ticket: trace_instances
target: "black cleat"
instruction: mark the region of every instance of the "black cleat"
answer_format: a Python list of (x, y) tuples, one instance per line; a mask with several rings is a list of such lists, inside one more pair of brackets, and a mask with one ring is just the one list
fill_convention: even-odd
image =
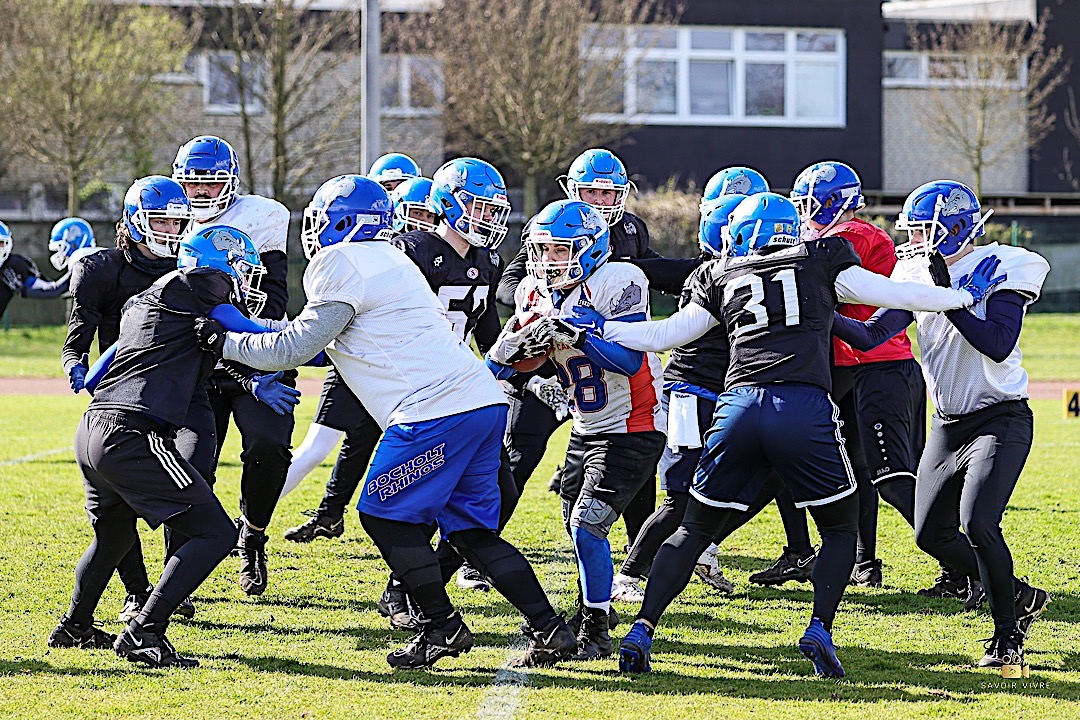
[(48, 647), (59, 648), (98, 649), (111, 648), (117, 637), (100, 629), (100, 623), (93, 622), (85, 627), (74, 624), (65, 616), (51, 633), (47, 641)]
[(523, 633), (530, 638), (530, 643), (523, 657), (512, 660), (508, 666), (514, 668), (523, 667), (536, 667), (553, 665), (559, 661), (573, 657), (578, 649), (578, 642), (576, 637), (562, 617), (558, 617), (546, 630), (537, 630), (525, 623), (521, 628)]
[(152, 591), (152, 588), (147, 588), (144, 592), (140, 593), (127, 595), (122, 609), (118, 615), (117, 619), (121, 622), (127, 623), (137, 618), (143, 607), (147, 602)]
[(415, 630), (420, 627), (417, 615), (413, 612), (410, 600), (403, 586), (397, 585), (387, 587), (377, 603), (377, 610), (379, 614), (389, 619), (392, 628)]
[(780, 586), (790, 580), (805, 582), (810, 581), (812, 573), (816, 560), (816, 552), (812, 549), (806, 554), (801, 554), (785, 547), (781, 556), (772, 566), (749, 577), (751, 583), (766, 586)]
[(267, 571), (265, 546), (268, 538), (264, 531), (256, 530), (245, 524), (240, 537), (240, 555), (241, 559), (240, 586), (247, 595), (257, 596), (263, 594), (267, 586)]
[(871, 587), (881, 587), (883, 581), (882, 572), (882, 562), (879, 558), (854, 564), (850, 578), (850, 584), (858, 586)]
[(987, 597), (983, 584), (979, 581), (972, 578), (968, 578), (968, 592), (965, 598), (964, 611), (977, 611), (985, 604)]
[[(576, 612), (567, 622), (568, 627), (576, 636), (579, 631), (582, 623), (584, 607), (579, 604)], [(613, 630), (617, 628), (621, 620), (618, 614), (613, 606), (609, 606), (608, 617), (608, 624), (609, 630)]]
[(582, 614), (582, 621), (577, 633), (577, 651), (573, 658), (575, 660), (591, 660), (609, 657), (613, 652), (613, 645), (610, 635), (610, 621), (608, 613), (605, 609), (585, 607)]
[(1009, 632), (996, 632), (992, 638), (984, 640), (986, 651), (984, 656), (978, 663), (979, 668), (1000, 668), (1003, 677), (1010, 678), (1028, 677), (1028, 670), (1024, 654), (1024, 636), (1017, 630)]
[(917, 591), (918, 596), (934, 598), (954, 598), (967, 599), (970, 594), (970, 585), (969, 578), (958, 571), (942, 566), (942, 573), (937, 577), (934, 585)]
[(154, 668), (164, 668), (168, 667), (191, 668), (197, 667), (200, 663), (195, 659), (181, 656), (170, 643), (163, 633), (152, 632), (132, 622), (115, 640), (114, 649), (118, 656), (132, 662), (142, 663)]
[(186, 619), (192, 619), (196, 613), (196, 609), (191, 597), (189, 596), (180, 603), (173, 614)]
[(1032, 624), (1047, 607), (1050, 603), (1051, 599), (1047, 591), (1030, 585), (1026, 581), (1022, 581), (1015, 595), (1015, 610), (1018, 629), (1023, 639), (1026, 639)]
[(331, 538), (337, 538), (342, 536), (344, 531), (344, 522), (343, 517), (338, 517), (322, 514), (318, 511), (304, 511), (312, 517), (302, 524), (286, 531), (283, 538), (291, 542), (306, 543), (320, 537)]
[(388, 664), (397, 669), (418, 669), (430, 667), (442, 657), (456, 657), (462, 653), (467, 653), (473, 647), (474, 641), (472, 634), (456, 611), (450, 618), (448, 623), (440, 628), (434, 628), (428, 623), (424, 625), (419, 633), (404, 647), (390, 653), (387, 657)]
[(560, 492), (561, 482), (562, 466), (558, 465), (549, 480), (547, 487), (549, 491), (557, 494)]

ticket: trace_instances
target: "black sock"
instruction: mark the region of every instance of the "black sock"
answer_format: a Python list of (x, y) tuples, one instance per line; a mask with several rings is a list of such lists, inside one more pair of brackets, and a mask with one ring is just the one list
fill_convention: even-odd
[[(126, 506), (108, 510), (93, 524), (94, 538), (76, 566), (75, 581), (71, 602), (67, 615), (69, 621), (81, 627), (87, 627), (92, 623), (94, 611), (114, 571), (123, 557), (127, 554), (137, 538), (135, 527), (135, 514)], [(146, 590), (144, 585), (140, 592)]]
[(782, 520), (787, 542), (786, 546), (788, 550), (803, 556), (810, 554), (812, 550), (805, 510), (796, 508), (794, 501), (788, 490), (781, 486), (777, 493), (776, 500), (777, 507)]
[(823, 506), (810, 506), (810, 510), (822, 539), (822, 545), (813, 569), (814, 602), (813, 615), (821, 620), (826, 630), (831, 631), (834, 618), (854, 565), (857, 539), (858, 499), (854, 494), (843, 499)]
[(429, 622), (436, 627), (442, 626), (454, 611), (442, 580), (435, 554), (430, 545), (430, 528), (425, 525), (385, 519), (362, 513), (360, 517), (362, 525), (377, 547), (393, 574), (404, 588)]
[(689, 497), (689, 492), (669, 492), (663, 503), (649, 517), (641, 527), (619, 572), (630, 577), (643, 578), (649, 575), (651, 565), (662, 543), (677, 530), (683, 519)]

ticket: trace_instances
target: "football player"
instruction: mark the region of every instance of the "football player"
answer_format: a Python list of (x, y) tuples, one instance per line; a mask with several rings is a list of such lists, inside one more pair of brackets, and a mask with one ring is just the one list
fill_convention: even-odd
[[(247, 390), (257, 372), (252, 368), (222, 366), (211, 376), (210, 400), (216, 420), (218, 455), (225, 441), (231, 416), (241, 434), (243, 466), (240, 491), (240, 586), (247, 595), (261, 595), (267, 587), (266, 532), (283, 486), (291, 459), (290, 445), (294, 422), (293, 414), (278, 414)], [(191, 201), (194, 217), (192, 233), (211, 225), (225, 225), (243, 231), (254, 243), (265, 271), (258, 286), (249, 291), (252, 311), (258, 318), (283, 319), (288, 301), (286, 244), (290, 211), (282, 204), (265, 196), (240, 194), (239, 164), (233, 148), (221, 137), (197, 136), (179, 148), (173, 164), (173, 179), (180, 183)], [(295, 374), (285, 374), (279, 382), (295, 387)]]
[[(604, 317), (643, 321), (649, 317), (649, 284), (643, 272), (630, 263), (608, 263), (612, 251), (607, 221), (593, 205), (575, 199), (550, 204), (533, 218), (526, 241), (530, 274), (517, 285), (516, 296), (516, 323), (509, 326), (505, 338), (525, 332), (536, 334), (552, 333), (554, 349), (551, 355), (561, 384), (573, 399), (573, 426), (560, 480), (563, 519), (577, 555), (581, 604), (577, 660), (610, 656), (609, 612), (613, 574), (608, 532), (644, 484), (654, 484), (655, 468), (664, 447), (661, 368), (657, 355), (626, 350), (578, 332), (572, 342), (557, 333), (576, 306), (593, 309)], [(514, 357), (498, 342), (488, 357), (504, 366)]]
[[(421, 612), (420, 631), (408, 645), (389, 654), (387, 660), (395, 668), (427, 668), (443, 657), (469, 651), (474, 637), (448, 599), (436, 555), (429, 543), (431, 524), (437, 521), (442, 536), (526, 616), (531, 644), (521, 662), (529, 665), (553, 662), (572, 653), (577, 643), (563, 620), (555, 614), (526, 559), (498, 534), (500, 453), (506, 420), (505, 397), (498, 383), (447, 322), (444, 308), (417, 265), (389, 243), (392, 205), (383, 188), (368, 178), (348, 174), (325, 182), (306, 209), (302, 241), (310, 262), (303, 277), (308, 304), (294, 321), (272, 325), (280, 330), (263, 335), (224, 333), (221, 325), (209, 320), (197, 335), (227, 358), (271, 369), (294, 367), (324, 349), (343, 379), (384, 430), (358, 503), (362, 524)], [(484, 244), (494, 244), (504, 231), (504, 198), (489, 196), (466, 162), (449, 162), (435, 178), (460, 205), (444, 206), (442, 194), (436, 195), (448, 225)]]
[(985, 294), (991, 279), (977, 272), (960, 290), (896, 283), (858, 267), (859, 259), (848, 241), (836, 236), (801, 243), (798, 212), (790, 200), (774, 193), (761, 193), (744, 199), (729, 216), (729, 261), (707, 265), (692, 290), (690, 302), (665, 321), (637, 323), (611, 323), (595, 312), (580, 311), (575, 324), (593, 328), (608, 341), (650, 352), (684, 345), (722, 324), (729, 340), (730, 363), (701, 457), (683, 523), (658, 551), (641, 611), (620, 649), (620, 669), (625, 672), (649, 671), (652, 635), (662, 613), (688, 582), (699, 554), (718, 536), (723, 539), (736, 511), (746, 511), (766, 481), (763, 469), (773, 467), (800, 507), (809, 507), (822, 538), (822, 547), (814, 572), (814, 613), (799, 646), (821, 676), (842, 677), (844, 673), (833, 647), (830, 627), (854, 565), (857, 515), (856, 487), (830, 395), (830, 327), (837, 300), (946, 309), (967, 306)]
[(17, 294), (23, 297), (43, 299), (59, 297), (69, 290), (70, 271), (55, 281), (46, 281), (42, 279), (39, 271), (32, 259), (21, 254), (13, 253), (13, 240), (10, 230), (6, 224), (0, 222), (0, 316), (5, 311), (12, 298)]
[[(1002, 281), (969, 309), (942, 313), (886, 311), (867, 321), (881, 333), (870, 343), (866, 332), (846, 338), (866, 350), (916, 321), (925, 378), (936, 408), (926, 446), (918, 468), (914, 508), (916, 541), (920, 548), (969, 577), (979, 577), (986, 591), (994, 623), (994, 633), (978, 666), (1018, 670), (1024, 665), (1024, 643), (1033, 622), (1051, 601), (1047, 592), (1015, 577), (1012, 556), (1001, 531), (1001, 520), (1030, 450), (1033, 434), (1033, 417), (1027, 403), (1028, 376), (1022, 365), (1018, 341), (1027, 307), (1038, 299), (1050, 265), (1040, 255), (1022, 248), (992, 244), (976, 247), (973, 240), (985, 234), (984, 224), (992, 211), (982, 212), (977, 196), (964, 184), (947, 180), (924, 183), (907, 197), (896, 228), (908, 232), (910, 242), (898, 248), (897, 275), (949, 287), (963, 285), (974, 275), (997, 269)], [(837, 332), (862, 330), (855, 322), (842, 320)], [(957, 520), (967, 535), (957, 533)]]
[[(659, 254), (650, 248), (648, 227), (640, 218), (625, 211), (626, 201), (633, 186), (622, 161), (608, 149), (588, 149), (573, 161), (566, 176), (557, 179), (568, 198), (590, 203), (608, 222), (612, 258), (660, 258)], [(560, 411), (561, 397), (548, 391), (550, 384), (537, 380), (555, 375), (554, 367), (547, 363), (534, 374), (520, 373), (509, 380), (513, 390), (509, 397), (511, 406), (507, 448), (515, 481), (521, 490), (543, 457), (549, 438), (568, 416)], [(498, 289), (498, 301), (508, 307), (515, 308), (515, 293), (518, 285), (527, 274), (529, 222), (523, 230), (521, 249), (504, 271)], [(655, 483), (647, 483), (626, 509), (624, 518), (631, 543), (644, 522), (655, 509)]]
[[(100, 354), (114, 344), (120, 336), (121, 311), (130, 299), (150, 287), (157, 279), (176, 268), (176, 257), (180, 238), (188, 231), (192, 218), (191, 205), (183, 190), (175, 181), (163, 176), (149, 176), (135, 181), (125, 195), (123, 215), (116, 226), (116, 246), (86, 256), (72, 266), (70, 288), (72, 307), (62, 355), (64, 371), (75, 394), (83, 390), (89, 368), (89, 352), (96, 333)], [(215, 462), (213, 449), (214, 429), (212, 411), (203, 393), (188, 405), (188, 415), (177, 432), (176, 447), (204, 478), (212, 478)], [(128, 594), (118, 619), (128, 621), (137, 615), (149, 596), (151, 587), (146, 573), (140, 541), (137, 536), (129, 552), (119, 561), (118, 572)], [(166, 531), (166, 559), (170, 556), (182, 539)], [(191, 618), (196, 608), (186, 597), (177, 610), (178, 614)]]
[(421, 177), (422, 173), (417, 163), (409, 156), (399, 153), (389, 153), (381, 156), (374, 161), (368, 171), (367, 176), (378, 183), (389, 193), (405, 181), (412, 178)]
[[(207, 407), (206, 387), (216, 359), (196, 346), (193, 335), (194, 322), (220, 304), (242, 302), (259, 258), (249, 238), (239, 231), (222, 227), (195, 234), (181, 243), (180, 270), (166, 275), (134, 300), (124, 314), (114, 358), (95, 389), (94, 396), (76, 431), (75, 453), (84, 481), (87, 510), (95, 538), (77, 565), (71, 607), (49, 637), (50, 647), (113, 647), (118, 656), (154, 667), (195, 667), (199, 661), (179, 655), (165, 635), (172, 614), (226, 556), (236, 542), (237, 530), (204, 477), (178, 446), (178, 434), (190, 421), (192, 403)], [(163, 523), (188, 539), (169, 559), (156, 587), (119, 637), (95, 627), (92, 615), (113, 571), (138, 540), (135, 522), (140, 517), (155, 528)], [(208, 455), (213, 453), (212, 416), (203, 439), (209, 441)], [(172, 244), (176, 240), (150, 235), (145, 241)], [(173, 181), (161, 177), (151, 187), (164, 187)], [(185, 198), (182, 190), (175, 185), (176, 198)], [(177, 226), (169, 236), (179, 236)]]

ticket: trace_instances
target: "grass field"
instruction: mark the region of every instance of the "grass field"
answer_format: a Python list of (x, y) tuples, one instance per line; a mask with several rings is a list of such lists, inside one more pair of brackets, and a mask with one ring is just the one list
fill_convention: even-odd
[[(500, 671), (518, 640), (516, 612), (496, 595), (450, 590), (477, 637), (478, 647), (461, 658), (444, 660), (431, 672), (390, 672), (383, 657), (408, 635), (391, 631), (373, 608), (386, 573), (373, 546), (350, 516), (344, 539), (297, 546), (281, 540), (281, 531), (302, 519), (298, 511), (316, 506), (329, 466), (322, 467), (278, 508), (270, 545), (270, 588), (262, 598), (246, 598), (237, 585), (237, 560), (229, 558), (197, 593), (198, 613), (193, 621), (177, 620), (168, 633), (178, 648), (202, 660), (199, 670), (167, 672), (138, 669), (106, 651), (48, 650), (45, 639), (68, 603), (75, 563), (92, 536), (82, 506), (81, 483), (69, 448), (86, 396), (0, 396), (0, 684), (0, 717), (25, 718), (472, 718), (678, 718), (737, 717), (802, 718), (1080, 718), (1080, 462), (1080, 422), (1061, 419), (1060, 401), (1035, 401), (1036, 442), (1004, 521), (1019, 573), (1050, 590), (1055, 602), (1034, 627), (1027, 645), (1032, 677), (1014, 682), (972, 667), (993, 627), (987, 613), (963, 614), (958, 601), (926, 601), (914, 591), (933, 582), (937, 566), (915, 550), (910, 531), (894, 511), (882, 506), (879, 551), (885, 563), (885, 587), (848, 590), (834, 631), (848, 678), (840, 682), (818, 680), (794, 647), (808, 618), (810, 593), (807, 585), (775, 590), (748, 587), (745, 576), (774, 559), (783, 542), (776, 511), (768, 510), (728, 540), (721, 563), (738, 588), (734, 599), (715, 596), (696, 580), (672, 606), (657, 635), (652, 676), (620, 677), (614, 660), (532, 671), (524, 678)], [(566, 610), (574, 576), (569, 546), (559, 526), (557, 501), (543, 487), (567, 436), (565, 427), (555, 440), (506, 533), (531, 558), (546, 589)], [(1080, 379), (1080, 317), (1036, 315), (1029, 318), (1024, 340), (1034, 379)], [(47, 329), (0, 334), (0, 375), (58, 375), (55, 353), (61, 334)], [(227, 508), (236, 508), (239, 469), (235, 429), (225, 450), (218, 488)], [(114, 581), (97, 613), (113, 633), (123, 591)], [(317, 400), (308, 396), (299, 408), (296, 441), (301, 439)], [(143, 528), (147, 559), (154, 564), (161, 553), (160, 535)], [(617, 546), (624, 536), (621, 524), (612, 532)]]

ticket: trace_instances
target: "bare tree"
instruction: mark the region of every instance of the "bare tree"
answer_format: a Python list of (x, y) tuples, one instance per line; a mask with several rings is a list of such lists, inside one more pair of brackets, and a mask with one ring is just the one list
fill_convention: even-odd
[[(1080, 113), (1077, 109), (1075, 94), (1073, 88), (1067, 88), (1068, 106), (1064, 112), (1063, 122), (1066, 130), (1076, 145), (1080, 148)], [(1066, 146), (1062, 150), (1062, 173), (1059, 174), (1059, 178), (1067, 182), (1074, 191), (1080, 191), (1080, 179), (1074, 170), (1074, 161), (1070, 152), (1070, 147)]]
[(1053, 128), (1057, 117), (1049, 110), (1048, 98), (1067, 76), (1068, 64), (1062, 62), (1062, 47), (1047, 48), (1045, 35), (1050, 13), (1044, 12), (1037, 25), (1000, 23), (982, 15), (968, 24), (937, 25), (922, 35), (913, 25), (911, 32), (911, 46), (930, 55), (930, 86), (925, 92), (919, 120), (925, 131), (942, 147), (960, 157), (972, 174), (976, 193), (981, 193), (984, 173), (1005, 158), (1036, 147)]
[(258, 4), (235, 0), (224, 22), (211, 33), (214, 44), (232, 52), (219, 59), (235, 87), (238, 100), (245, 174), (248, 186), (254, 191), (258, 177), (267, 176), (273, 197), (285, 201), (304, 188), (307, 178), (327, 157), (359, 147), (359, 132), (347, 122), (359, 118), (359, 0), (349, 8), (330, 12), (312, 11), (313, 0), (272, 0)]
[[(496, 164), (511, 168), (524, 183), (526, 215), (537, 211), (540, 179), (565, 169), (574, 157), (586, 148), (610, 143), (624, 136), (631, 127), (623, 122), (596, 122), (596, 115), (622, 116), (626, 59), (634, 48), (646, 48), (656, 42), (656, 31), (674, 19), (659, 0), (529, 0), (445, 0), (440, 8), (427, 15), (409, 17), (396, 26), (389, 24), (391, 41), (407, 52), (430, 53), (441, 61), (445, 86), (444, 120), (449, 146), (461, 152), (485, 155)], [(630, 30), (649, 22), (649, 29)]]
[(5, 52), (0, 53), (0, 73), (5, 105), (19, 124), (15, 143), (34, 159), (52, 167), (67, 180), (69, 214), (77, 213), (82, 187), (99, 178), (102, 169), (115, 164), (122, 141), (168, 114), (171, 94), (154, 78), (159, 74), (179, 70), (191, 46), (190, 31), (166, 10), (88, 0), (0, 0)]

